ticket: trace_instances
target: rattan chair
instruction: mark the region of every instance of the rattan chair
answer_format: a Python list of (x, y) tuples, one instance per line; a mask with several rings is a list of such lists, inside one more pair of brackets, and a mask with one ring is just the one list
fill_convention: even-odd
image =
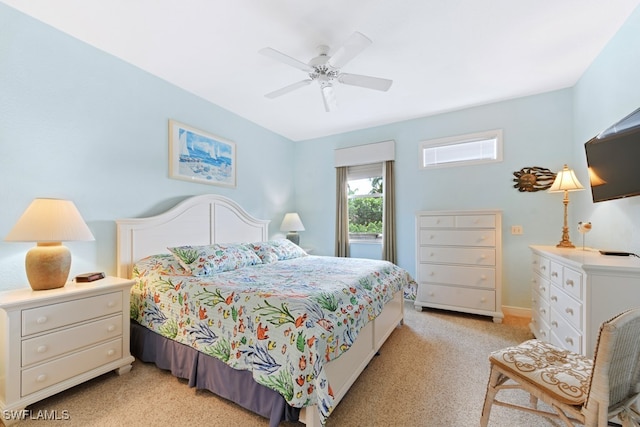
[[(618, 416), (623, 426), (638, 426), (640, 415), (636, 401), (640, 395), (640, 308), (624, 312), (601, 325), (594, 360), (572, 352), (556, 347), (549, 343), (533, 339), (518, 345), (491, 353), (489, 358), (491, 369), (480, 425), (484, 427), (488, 425), (492, 404), (521, 410), (554, 419), (561, 419), (568, 427), (577, 423), (592, 427), (606, 427), (610, 419)], [(530, 407), (496, 400), (496, 392), (506, 389), (522, 389), (530, 394)], [(538, 399), (544, 402), (552, 409), (547, 411), (537, 408)]]

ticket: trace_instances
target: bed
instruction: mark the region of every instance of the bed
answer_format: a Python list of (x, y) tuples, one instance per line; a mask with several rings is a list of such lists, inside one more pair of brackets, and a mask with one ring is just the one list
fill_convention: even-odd
[(178, 377), (187, 379), (190, 386), (211, 391), (269, 419), (272, 427), (283, 421), (300, 421), (309, 426), (321, 426), (394, 329), (404, 321), (403, 288), (412, 281), (405, 271), (388, 262), (342, 258), (310, 256), (287, 240), (268, 240), (268, 221), (254, 218), (232, 200), (218, 195), (202, 195), (188, 198), (162, 214), (146, 218), (117, 220), (117, 276), (136, 279), (131, 296), (131, 352), (140, 360), (153, 363)]

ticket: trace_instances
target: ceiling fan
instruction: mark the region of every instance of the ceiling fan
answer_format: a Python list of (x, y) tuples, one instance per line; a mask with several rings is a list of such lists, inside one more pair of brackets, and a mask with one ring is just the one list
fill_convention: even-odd
[(339, 83), (367, 88), (386, 92), (392, 84), (392, 80), (369, 76), (340, 72), (342, 68), (373, 42), (360, 32), (355, 32), (349, 38), (333, 55), (329, 55), (329, 47), (325, 45), (318, 46), (319, 54), (307, 63), (305, 63), (269, 47), (261, 49), (260, 53), (308, 73), (308, 78), (289, 85), (265, 95), (265, 97), (273, 99), (310, 84), (315, 81), (319, 84), (324, 102), (325, 110), (329, 112), (336, 107), (336, 100), (334, 92), (334, 84)]

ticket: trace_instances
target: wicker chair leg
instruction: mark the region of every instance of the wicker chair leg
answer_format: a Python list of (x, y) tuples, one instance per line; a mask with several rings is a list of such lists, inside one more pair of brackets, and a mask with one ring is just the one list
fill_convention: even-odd
[(489, 419), (491, 409), (495, 396), (497, 392), (497, 387), (500, 382), (501, 373), (492, 365), (490, 376), (487, 387), (482, 413), (480, 424), (481, 427), (487, 427)]

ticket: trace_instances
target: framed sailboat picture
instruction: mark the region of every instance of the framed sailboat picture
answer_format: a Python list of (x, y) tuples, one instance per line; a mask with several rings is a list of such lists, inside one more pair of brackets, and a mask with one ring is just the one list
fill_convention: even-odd
[(200, 183), (230, 187), (236, 187), (236, 150), (235, 143), (178, 122), (174, 120), (169, 120), (169, 172), (171, 178)]

